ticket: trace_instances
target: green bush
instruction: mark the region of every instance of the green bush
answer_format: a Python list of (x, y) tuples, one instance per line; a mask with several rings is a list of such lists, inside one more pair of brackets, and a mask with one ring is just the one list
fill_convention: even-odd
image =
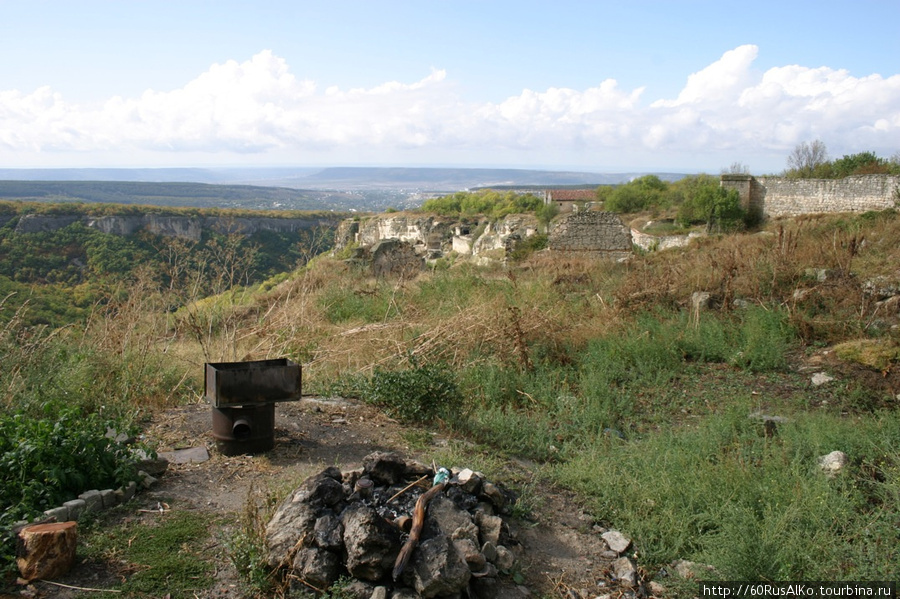
[(732, 359), (732, 364), (754, 372), (775, 371), (784, 369), (787, 363), (787, 352), (796, 335), (789, 322), (787, 315), (782, 310), (755, 307), (747, 310), (743, 315), (740, 335), (741, 347)]
[(424, 423), (436, 419), (448, 419), (458, 416), (462, 403), (462, 397), (453, 375), (448, 369), (439, 366), (427, 365), (406, 370), (390, 370), (376, 369), (368, 381), (362, 385), (361, 398), (366, 402), (384, 409), (387, 414), (402, 421)]
[(106, 437), (108, 429), (121, 430), (120, 423), (105, 419), (96, 414), (84, 414), (80, 410), (57, 403), (47, 403), (42, 418), (36, 418), (20, 413), (0, 416), (0, 521), (0, 525), (8, 525), (22, 519), (28, 519), (38, 515), (44, 510), (56, 507), (89, 489), (117, 488), (138, 479), (132, 450)]

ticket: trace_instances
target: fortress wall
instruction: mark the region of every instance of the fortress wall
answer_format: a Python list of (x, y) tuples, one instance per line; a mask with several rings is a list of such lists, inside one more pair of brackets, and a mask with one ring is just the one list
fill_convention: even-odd
[(721, 186), (739, 190), (743, 207), (767, 217), (790, 216), (815, 213), (876, 211), (900, 206), (900, 176), (890, 175), (869, 175), (853, 176), (842, 179), (794, 179), (779, 177), (763, 177), (757, 178), (747, 175), (722, 175)]

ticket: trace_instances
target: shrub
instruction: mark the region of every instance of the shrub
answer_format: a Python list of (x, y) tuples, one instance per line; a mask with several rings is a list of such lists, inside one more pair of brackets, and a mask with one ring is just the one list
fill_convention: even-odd
[(732, 359), (733, 364), (753, 372), (774, 371), (783, 369), (787, 362), (786, 354), (795, 335), (785, 313), (779, 310), (756, 307), (749, 309), (744, 316), (741, 331), (741, 349)]
[(446, 418), (456, 415), (462, 403), (462, 398), (452, 373), (441, 366), (428, 365), (399, 371), (376, 369), (368, 381), (362, 386), (361, 393), (362, 399), (366, 402), (384, 409), (387, 414), (402, 421), (423, 423), (438, 418)]
[(47, 403), (43, 418), (33, 418), (22, 413), (0, 416), (0, 520), (0, 524), (8, 525), (18, 520), (34, 517), (44, 510), (56, 507), (89, 489), (116, 488), (138, 479), (132, 450), (107, 437), (107, 430), (120, 430), (119, 423), (107, 420), (96, 414), (83, 414), (80, 410), (56, 403)]

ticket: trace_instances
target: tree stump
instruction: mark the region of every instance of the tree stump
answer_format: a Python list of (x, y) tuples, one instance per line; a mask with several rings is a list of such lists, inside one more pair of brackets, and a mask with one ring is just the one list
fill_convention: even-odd
[(72, 566), (74, 562), (77, 542), (77, 523), (73, 521), (56, 523), (38, 524), (24, 527), (19, 533), (17, 548), (17, 564), (23, 579), (29, 580), (40, 579), (51, 579), (65, 574)]

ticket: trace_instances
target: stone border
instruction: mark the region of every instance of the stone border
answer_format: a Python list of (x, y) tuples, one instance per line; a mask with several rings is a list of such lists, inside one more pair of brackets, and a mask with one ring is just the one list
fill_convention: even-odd
[(22, 521), (13, 525), (13, 530), (32, 524), (42, 523), (52, 519), (57, 522), (78, 521), (82, 515), (99, 512), (128, 502), (137, 494), (140, 488), (148, 489), (158, 480), (142, 470), (137, 471), (142, 482), (131, 481), (127, 486), (118, 489), (90, 490), (81, 494), (75, 499), (64, 502), (62, 506), (45, 510), (42, 518), (38, 518), (30, 522)]

